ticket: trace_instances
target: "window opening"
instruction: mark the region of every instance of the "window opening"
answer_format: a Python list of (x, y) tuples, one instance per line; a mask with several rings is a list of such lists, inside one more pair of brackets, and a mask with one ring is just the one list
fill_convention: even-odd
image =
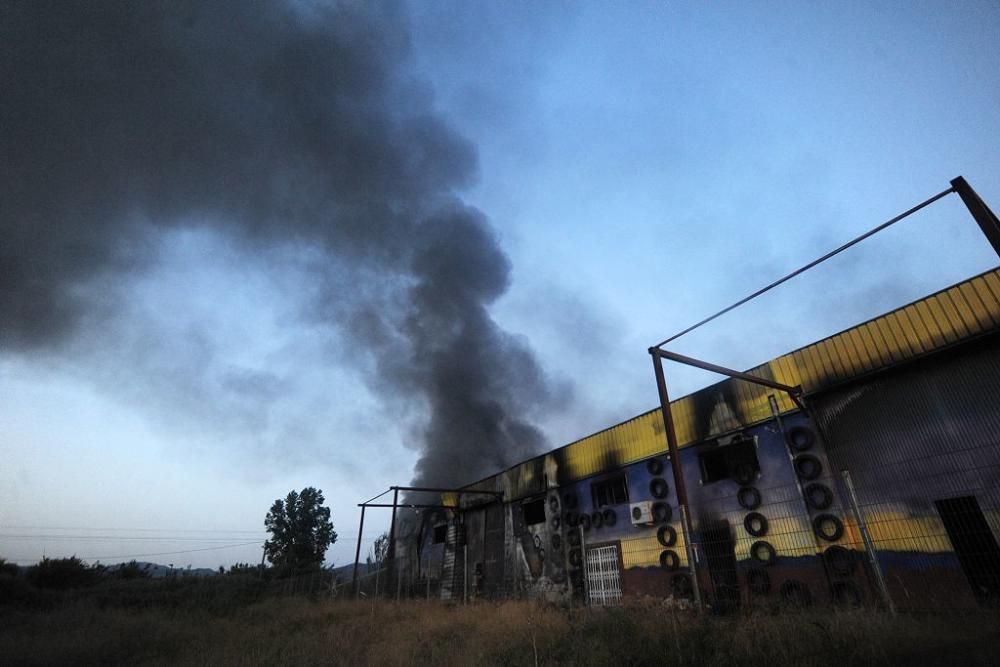
[(521, 504), (525, 524), (529, 525), (533, 525), (545, 522), (545, 498), (541, 498)]
[(588, 548), (586, 560), (587, 587), (590, 604), (599, 606), (616, 605), (621, 603), (622, 593), (618, 549), (618, 545), (609, 545), (600, 547)]
[(595, 509), (606, 506), (625, 504), (629, 502), (628, 491), (625, 474), (621, 474), (592, 484), (591, 486), (593, 506)]
[(706, 484), (737, 478), (744, 480), (748, 477), (752, 479), (760, 470), (754, 438), (750, 438), (735, 443), (706, 450), (699, 454), (699, 460), (702, 473), (702, 482)]

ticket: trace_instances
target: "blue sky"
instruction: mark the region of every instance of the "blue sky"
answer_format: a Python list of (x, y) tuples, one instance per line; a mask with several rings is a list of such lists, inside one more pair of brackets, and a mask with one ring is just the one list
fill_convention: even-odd
[[(407, 4), (411, 46), (405, 67), (426, 84), (435, 108), (478, 151), (478, 177), (460, 195), (487, 215), (512, 263), (511, 288), (490, 308), (495, 320), (533, 347), (543, 368), (569, 398), (535, 418), (553, 447), (654, 407), (656, 398), (646, 347), (942, 189), (958, 174), (966, 177), (995, 211), (1000, 207), (1000, 57), (995, 47), (1000, 11), (995, 3), (547, 3), (436, 2)], [(328, 558), (339, 565), (353, 560), (358, 501), (411, 478), (417, 456), (411, 422), (373, 392), (367, 367), (336, 328), (310, 326), (301, 311), (309, 307), (314, 256), (308, 247), (263, 255), (217, 230), (195, 226), (157, 236), (154, 263), (107, 287), (108, 301), (122, 316), (107, 324), (96, 309), (87, 323), (108, 340), (59, 352), (7, 353), (0, 357), (0, 457), (0, 556), (27, 562), (48, 554), (112, 558), (157, 553), (144, 559), (205, 567), (260, 559), (259, 546), (215, 548), (263, 538), (263, 515), (273, 499), (309, 484), (325, 490), (340, 538)], [(998, 264), (957, 197), (951, 196), (849, 253), (677, 342), (671, 349), (745, 369)], [(716, 379), (708, 375), (669, 366), (672, 393), (680, 396)], [(226, 391), (204, 386), (196, 369), (210, 366)], [(387, 515), (370, 522), (363, 546), (387, 526)]]

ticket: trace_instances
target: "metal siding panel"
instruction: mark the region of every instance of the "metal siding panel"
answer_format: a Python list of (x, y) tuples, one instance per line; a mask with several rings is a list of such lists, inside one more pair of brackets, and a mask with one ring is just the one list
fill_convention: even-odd
[(974, 289), (969, 283), (965, 283), (959, 286), (959, 290), (966, 303), (975, 316), (982, 329), (989, 329), (993, 323), (991, 315)]
[(846, 347), (843, 336), (836, 336), (828, 340), (831, 351), (831, 355), (835, 355), (835, 360), (840, 369), (839, 379), (844, 379), (854, 374), (854, 366), (851, 362), (850, 358), (850, 354)]
[(972, 283), (973, 288), (983, 304), (983, 311), (985, 316), (990, 320), (991, 324), (995, 324), (997, 320), (995, 310), (997, 296), (990, 290), (985, 281), (980, 280)]
[(959, 314), (963, 324), (970, 335), (977, 333), (983, 330), (982, 326), (964, 297), (956, 290), (949, 290), (948, 297)]
[(934, 331), (929, 327), (920, 310), (916, 305), (911, 305), (906, 308), (904, 312), (911, 323), (922, 345), (926, 351), (932, 350), (938, 346)]
[(779, 382), (792, 386), (800, 385), (802, 381), (797, 372), (793, 355), (783, 355), (776, 360), (778, 368), (777, 374), (779, 378)]
[(954, 301), (951, 297), (950, 293), (945, 293), (940, 296), (939, 302), (945, 317), (949, 324), (953, 335), (958, 339), (963, 339), (968, 337), (970, 333), (967, 323), (956, 307)]
[[(833, 467), (849, 469), (856, 483), (860, 506), (884, 563), (888, 563), (891, 586), (896, 603), (911, 608), (936, 608), (941, 605), (971, 600), (971, 588), (955, 562), (950, 542), (933, 504), (935, 500), (968, 495), (976, 497), (986, 517), (1000, 517), (1000, 412), (994, 408), (1000, 401), (1000, 338), (994, 336), (943, 356), (935, 356), (845, 387), (812, 396), (813, 413), (827, 438), (827, 452)], [(1000, 519), (989, 518), (996, 537)], [(933, 595), (922, 592), (941, 582)]]
[(832, 345), (828, 340), (817, 344), (815, 348), (817, 354), (822, 358), (824, 365), (828, 370), (827, 381), (839, 379), (843, 376), (844, 372), (840, 364), (835, 362), (836, 356), (836, 350), (832, 349)]
[(993, 298), (992, 308), (990, 308), (991, 319), (994, 325), (1000, 324), (1000, 269), (981, 277), (983, 282), (989, 290)]
[(905, 309), (893, 314), (894, 321), (897, 327), (896, 331), (905, 339), (914, 356), (927, 352), (920, 334), (911, 318)]
[(858, 335), (861, 340), (863, 346), (871, 367), (876, 368), (888, 365), (890, 361), (886, 354), (876, 342), (874, 337), (876, 333), (870, 324), (864, 324), (858, 328)]
[(905, 357), (900, 343), (897, 339), (894, 332), (884, 318), (881, 318), (875, 322), (875, 328), (879, 336), (879, 340), (883, 343), (891, 358), (893, 363), (903, 360)]
[(891, 334), (899, 349), (901, 356), (908, 358), (918, 353), (911, 342), (910, 338), (901, 327), (898, 314), (894, 312), (888, 314), (882, 319)]
[(826, 379), (832, 377), (832, 368), (828, 367), (823, 356), (820, 352), (817, 345), (812, 345), (802, 350), (808, 367), (817, 371), (806, 390), (810, 391), (821, 386)]
[(846, 337), (850, 344), (857, 364), (863, 372), (870, 372), (873, 368), (877, 368), (880, 364), (877, 356), (870, 353), (862, 338), (859, 330), (856, 328), (846, 332)]
[(945, 310), (945, 301), (938, 296), (932, 296), (926, 300), (928, 310), (935, 323), (936, 328), (937, 328), (944, 340), (945, 344), (950, 344), (956, 341), (959, 337), (957, 328), (951, 321)]
[(855, 343), (853, 329), (844, 332), (834, 338), (840, 341), (841, 346), (845, 350), (846, 358), (850, 366), (850, 376), (856, 376), (867, 372), (868, 368)]
[(947, 342), (934, 317), (926, 300), (913, 305), (912, 310), (916, 315), (921, 325), (926, 330), (931, 342), (931, 348), (943, 347)]

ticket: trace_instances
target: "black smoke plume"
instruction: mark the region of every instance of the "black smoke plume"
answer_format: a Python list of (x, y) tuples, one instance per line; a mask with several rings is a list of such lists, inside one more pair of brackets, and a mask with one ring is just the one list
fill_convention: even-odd
[[(539, 450), (543, 436), (523, 415), (554, 399), (554, 391), (527, 346), (497, 326), (487, 308), (508, 289), (510, 264), (484, 215), (460, 202), (457, 193), (476, 178), (476, 150), (437, 115), (430, 92), (408, 73), (409, 35), (398, 7), (384, 3), (238, 2), (61, 2), (26, 1), (0, 5), (0, 234), (0, 343), (5, 354), (30, 355), (56, 350), (78, 335), (81, 320), (101, 304), (98, 283), (140, 271), (157, 247), (151, 240), (165, 230), (204, 226), (257, 248), (307, 248), (363, 281), (353, 295), (325, 294), (315, 307), (375, 359), (375, 385), (386, 400), (419, 401), (427, 410), (415, 481), (426, 484), (463, 484)], [(315, 281), (322, 285), (328, 277), (318, 269)]]

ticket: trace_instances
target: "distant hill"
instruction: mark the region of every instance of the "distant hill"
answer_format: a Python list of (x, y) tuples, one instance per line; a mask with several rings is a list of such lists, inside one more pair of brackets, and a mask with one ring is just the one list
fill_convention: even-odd
[[(197, 577), (214, 576), (219, 574), (217, 570), (209, 568), (180, 568), (148, 562), (138, 562), (137, 565), (152, 578), (164, 578), (169, 576), (182, 577)], [(108, 573), (113, 573), (122, 567), (127, 566), (126, 562), (106, 566)]]
[[(337, 567), (332, 570), (335, 576), (339, 578), (341, 582), (348, 582), (352, 580), (354, 564), (352, 561), (351, 563)], [(365, 576), (368, 572), (368, 565), (364, 562), (360, 562), (358, 565), (358, 577)]]

